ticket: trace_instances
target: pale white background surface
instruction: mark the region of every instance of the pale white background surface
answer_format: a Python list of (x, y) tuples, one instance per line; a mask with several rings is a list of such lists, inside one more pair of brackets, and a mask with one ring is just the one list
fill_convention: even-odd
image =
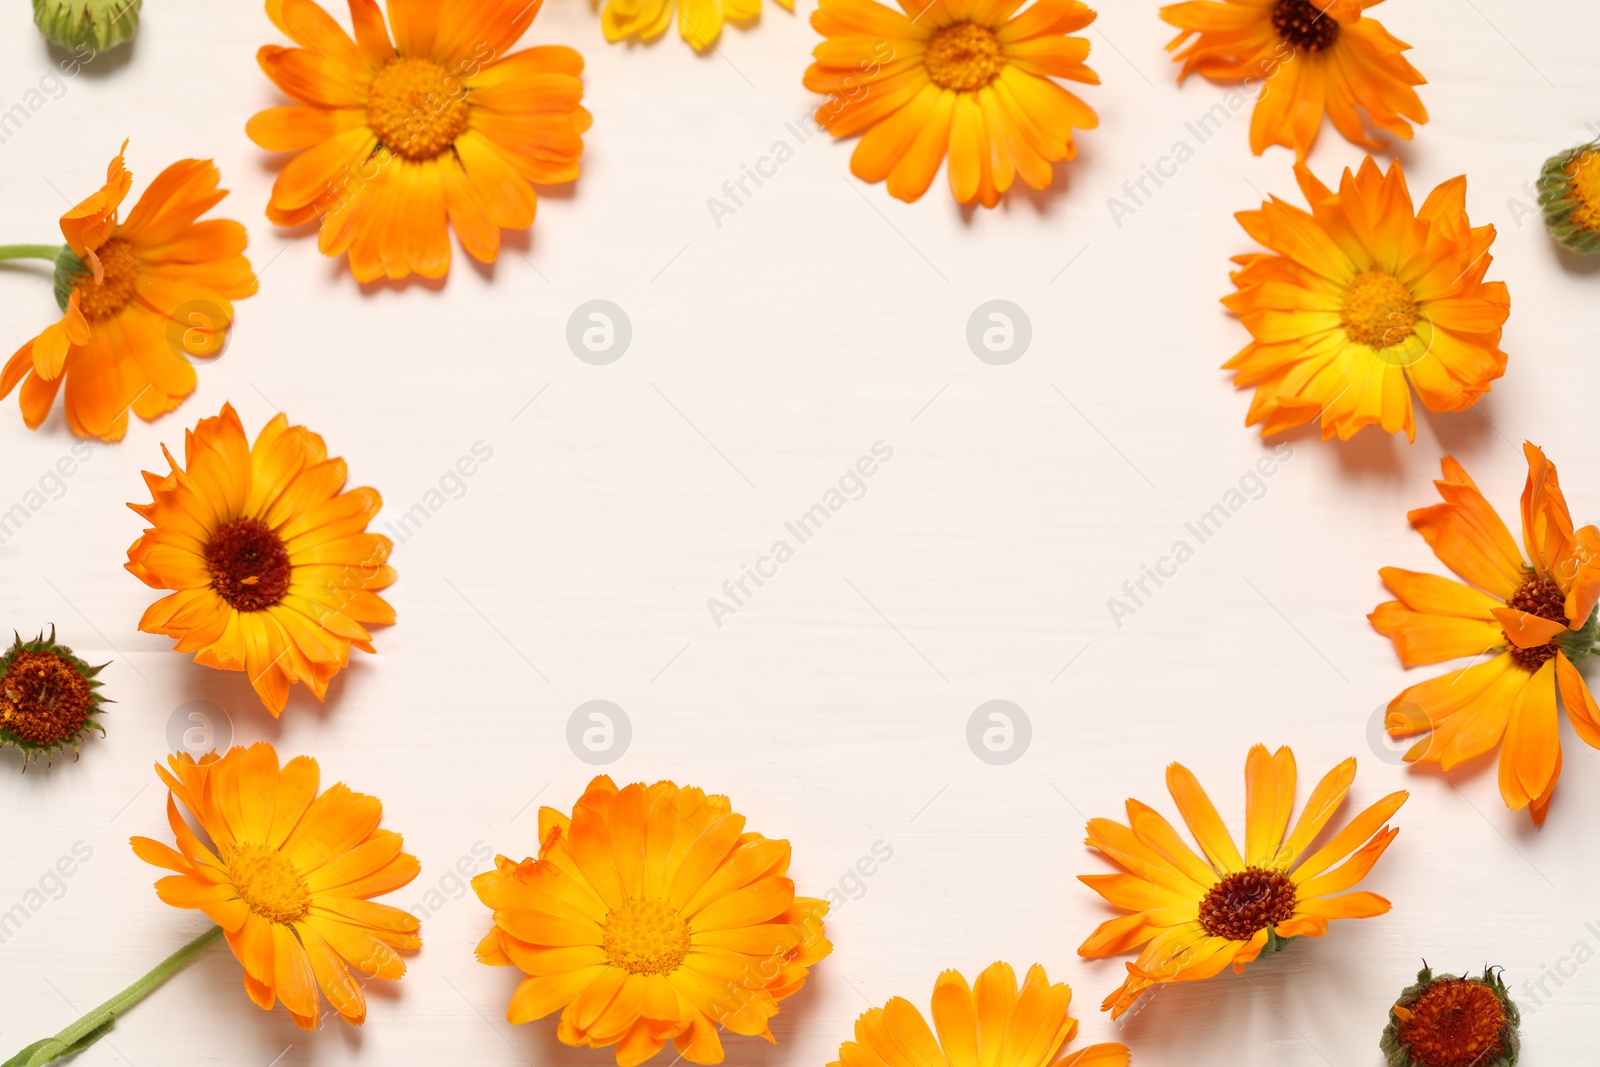
[[(362, 290), (308, 238), (276, 232), (262, 214), (276, 165), (243, 136), (246, 117), (279, 99), (252, 59), (259, 44), (283, 43), (256, 3), (155, 0), (132, 52), (93, 63), (0, 147), (0, 241), (54, 241), (59, 212), (94, 188), (124, 136), (137, 192), (174, 158), (214, 157), (233, 193), (217, 213), (247, 222), (261, 295), (241, 303), (233, 344), (178, 413), (103, 447), (0, 551), (1, 626), (27, 631), (50, 625), (104, 671), (115, 706), (80, 761), (18, 775), (15, 752), (0, 756), (0, 910), (20, 901), (78, 841), (93, 855), (0, 949), (0, 1053), (54, 1031), (204, 928), (201, 916), (161, 905), (126, 838), (167, 833), (152, 769), (185, 702), (209, 701), (230, 715), (234, 738), (318, 757), (326, 777), (378, 795), (424, 872), (394, 903), (428, 908), (425, 947), (400, 985), (372, 990), (369, 1024), (307, 1035), (246, 1001), (234, 959), (218, 948), (125, 1019), (83, 1064), (609, 1064), (610, 1054), (558, 1046), (552, 1021), (511, 1029), (502, 1018), (516, 975), (471, 959), (489, 916), (449, 870), (488, 852), (534, 852), (537, 804), (570, 806), (594, 770), (568, 751), (565, 723), (581, 701), (614, 700), (632, 720), (632, 746), (609, 770), (622, 782), (670, 777), (727, 793), (762, 833), (790, 838), (801, 892), (853, 891), (828, 924), (837, 949), (775, 1021), (778, 1046), (730, 1037), (728, 1064), (797, 1067), (828, 1062), (863, 1008), (901, 994), (923, 1006), (940, 969), (1038, 961), (1075, 988), (1084, 1040), (1125, 1040), (1141, 1065), (1373, 1065), (1387, 1007), (1424, 958), (1446, 969), (1502, 963), (1516, 989), (1559, 964), (1572, 973), (1527, 1011), (1525, 1064), (1541, 1067), (1590, 1059), (1599, 984), (1599, 759), (1564, 728), (1566, 771), (1545, 830), (1502, 808), (1490, 764), (1448, 778), (1409, 773), (1375, 736), (1374, 712), (1411, 678), (1363, 617), (1382, 598), (1378, 566), (1435, 567), (1403, 514), (1430, 501), (1439, 454), (1452, 450), (1508, 512), (1522, 486), (1524, 437), (1549, 449), (1581, 522), (1600, 518), (1596, 273), (1559, 257), (1531, 212), (1526, 189), (1544, 159), (1600, 121), (1592, 9), (1580, 0), (1396, 0), (1375, 12), (1414, 49), (1432, 119), (1401, 152), (1416, 195), (1464, 170), (1473, 219), (1499, 227), (1491, 276), (1510, 284), (1509, 374), (1474, 412), (1420, 419), (1414, 446), (1369, 430), (1345, 447), (1294, 434), (1292, 460), (1120, 629), (1105, 605), (1268, 450), (1242, 423), (1247, 402), (1217, 368), (1247, 336), (1221, 307), (1230, 256), (1253, 247), (1231, 217), (1270, 190), (1297, 200), (1286, 149), (1250, 156), (1244, 111), (1118, 228), (1106, 202), (1225, 94), (1202, 80), (1175, 86), (1155, 2), (1109, 5), (1089, 35), (1104, 84), (1083, 93), (1103, 118), (1049, 195), (1011, 195), (997, 211), (961, 212), (943, 184), (909, 207), (848, 176), (849, 146), (816, 136), (719, 229), (705, 203), (815, 103), (799, 82), (816, 37), (805, 18), (775, 8), (701, 58), (673, 34), (652, 47), (607, 46), (586, 3), (551, 0), (526, 42), (572, 44), (588, 58), (585, 102), (595, 114), (578, 185), (544, 196), (532, 234), (485, 271), (458, 254), (447, 284)], [(278, 409), (321, 432), (396, 521), (479, 441), (494, 455), (396, 556), (398, 622), (334, 684), (325, 708), (298, 692), (280, 721), (267, 715), (239, 676), (202, 669), (135, 625), (154, 594), (122, 570), (145, 466), (228, 399), (253, 432)], [(1081, 845), (1083, 821), (1136, 795), (1170, 812), (1161, 768), (1185, 760), (1239, 825), (1244, 751), (1255, 741), (1294, 746), (1307, 782), (1347, 754), (1362, 760), (1354, 804), (1410, 787), (1400, 837), (1369, 882), (1395, 909), (1217, 981), (1168, 990), (1117, 1026), (1095, 1009), (1123, 964), (1079, 961), (1075, 946), (1108, 912), (1074, 876), (1109, 869)], [(737, 614), (714, 626), (705, 604), (880, 439), (894, 458)], [(59, 416), (28, 434), (11, 399), (1, 412), (0, 508), (18, 501), (75, 444)], [(1032, 320), (1033, 346), (1009, 367), (980, 363), (963, 338), (969, 313), (993, 297), (1016, 302)], [(572, 310), (594, 297), (617, 302), (633, 321), (632, 347), (610, 367), (579, 362), (563, 339)], [(968, 715), (991, 698), (1016, 701), (1032, 720), (1031, 748), (1009, 767), (980, 763), (964, 740)], [(0, 40), (0, 111), (21, 100), (55, 62), (12, 0)], [(7, 354), (57, 315), (48, 284), (27, 267), (0, 272)], [(1325, 130), (1312, 165), (1329, 182), (1361, 152)], [(858, 888), (848, 873), (881, 840), (894, 857)]]

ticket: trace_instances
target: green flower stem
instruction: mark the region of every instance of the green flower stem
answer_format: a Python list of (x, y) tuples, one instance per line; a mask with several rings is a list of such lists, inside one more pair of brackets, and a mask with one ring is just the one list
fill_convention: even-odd
[(32, 1044), (4, 1063), (0, 1067), (39, 1067), (83, 1050), (105, 1035), (112, 1027), (117, 1017), (142, 1000), (223, 936), (221, 926), (215, 926), (164, 960), (136, 982), (89, 1012), (53, 1037)]
[(0, 245), (0, 261), (19, 259), (40, 259), (54, 262), (62, 251), (62, 245), (17, 244), (15, 245)]

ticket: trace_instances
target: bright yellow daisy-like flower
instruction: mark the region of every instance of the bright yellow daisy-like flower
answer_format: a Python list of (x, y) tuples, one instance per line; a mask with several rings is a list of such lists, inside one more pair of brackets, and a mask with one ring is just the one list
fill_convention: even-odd
[(1368, 617), (1376, 629), (1390, 639), (1406, 667), (1469, 657), (1492, 657), (1410, 687), (1390, 702), (1386, 719), (1389, 733), (1397, 738), (1429, 733), (1405, 754), (1408, 761), (1438, 762), (1446, 771), (1500, 746), (1499, 783), (1504, 801), (1512, 811), (1528, 807), (1535, 822), (1542, 825), (1561, 770), (1557, 696), (1581, 739), (1600, 748), (1600, 708), (1574, 664), (1595, 651), (1600, 632), (1600, 528), (1574, 528), (1554, 467), (1534, 444), (1524, 444), (1529, 471), (1521, 500), (1522, 534), (1528, 562), (1502, 521), (1458, 462), (1446, 456), (1437, 486), (1444, 502), (1410, 512), (1408, 518), (1440, 560), (1469, 584), (1389, 566), (1380, 570), (1385, 587), (1399, 599), (1383, 603)]
[(1090, 107), (1052, 78), (1098, 85), (1098, 75), (1086, 65), (1089, 40), (1068, 35), (1091, 24), (1096, 13), (1076, 0), (1036, 0), (1018, 14), (1022, 0), (900, 0), (900, 11), (869, 0), (821, 0), (811, 23), (825, 38), (804, 78), (806, 88), (829, 97), (816, 113), (817, 122), (838, 137), (862, 134), (851, 158), (852, 173), (866, 182), (886, 181), (889, 194), (905, 201), (919, 200), (948, 157), (948, 180), (956, 201), (993, 207), (1018, 176), (1033, 189), (1046, 189), (1054, 178), (1052, 163), (1075, 158), (1074, 129), (1096, 128), (1099, 119)]
[[(406, 969), (397, 951), (420, 947), (419, 922), (410, 913), (370, 900), (408, 885), (420, 871), (416, 858), (403, 852), (401, 835), (380, 828), (381, 802), (337, 784), (320, 793), (318, 762), (302, 755), (281, 766), (272, 745), (261, 743), (194, 760), (186, 754), (169, 756), (170, 770), (155, 768), (169, 790), (167, 813), (178, 849), (141, 836), (132, 838), (133, 851), (144, 861), (176, 873), (155, 882), (159, 898), (175, 907), (199, 910), (218, 925), (243, 969), (244, 986), (251, 999), (265, 1010), (281, 1000), (301, 1029), (316, 1029), (320, 1012), (319, 989), (345, 1021), (359, 1025), (366, 1019), (365, 997), (350, 968), (368, 978), (399, 979)], [(197, 836), (179, 811), (179, 803), (194, 817), (206, 839)]]
[(1505, 370), (1507, 356), (1498, 346), (1511, 303), (1504, 283), (1485, 281), (1495, 229), (1491, 224), (1472, 228), (1465, 209), (1466, 179), (1460, 176), (1440, 184), (1415, 211), (1399, 161), (1385, 173), (1368, 156), (1355, 174), (1346, 169), (1335, 194), (1300, 164), (1294, 170), (1310, 212), (1273, 198), (1259, 208), (1235, 215), (1248, 234), (1271, 251), (1236, 256), (1232, 279), (1238, 290), (1223, 300), (1249, 330), (1254, 340), (1224, 365), (1236, 373), (1235, 385), (1256, 389), (1246, 421), (1270, 436), (1320, 417), (1323, 438), (1348, 439), (1368, 424), (1415, 438), (1412, 388), (1431, 412), (1460, 411), (1473, 405)]
[(935, 982), (931, 1005), (933, 1029), (916, 1007), (899, 996), (862, 1014), (855, 1025), (855, 1040), (841, 1044), (840, 1058), (829, 1067), (1074, 1067), (1126, 1067), (1130, 1062), (1129, 1049), (1118, 1043), (1101, 1043), (1068, 1053), (1064, 1049), (1078, 1031), (1078, 1021), (1068, 1016), (1072, 992), (1066, 983), (1050, 983), (1044, 968), (1036, 963), (1028, 971), (1020, 991), (1012, 967), (997, 961), (980, 973), (973, 987), (957, 970), (944, 971)]
[(233, 317), (233, 302), (256, 293), (258, 280), (244, 255), (248, 236), (242, 224), (228, 219), (198, 219), (228, 195), (212, 162), (193, 158), (174, 163), (155, 177), (123, 220), (118, 215), (133, 182), (120, 152), (108, 165), (105, 185), (60, 217), (65, 246), (0, 246), (0, 259), (43, 258), (55, 263), (55, 295), (63, 317), (20, 348), (0, 370), (0, 399), (20, 386), (19, 401), (26, 426), (39, 428), (65, 386), (64, 410), (69, 427), (77, 434), (116, 442), (125, 436), (130, 411), (147, 421), (175, 408), (197, 388), (194, 360), (215, 357), (224, 347)]
[(519, 863), (497, 856), (497, 868), (472, 881), (480, 900), (494, 911), (494, 925), (476, 952), (487, 965), (513, 965), (526, 972), (506, 1011), (509, 1022), (523, 1023), (561, 1012), (557, 1035), (564, 1044), (597, 1048), (614, 1045), (618, 1067), (643, 1063), (672, 1041), (681, 1058), (697, 1064), (721, 1064), (724, 1054), (717, 1028), (774, 1041), (768, 1025), (781, 1000), (801, 989), (812, 966), (832, 950), (824, 935), (825, 901), (795, 896), (788, 842), (745, 831), (745, 817), (733, 812), (727, 798), (666, 782), (620, 789), (606, 776), (594, 778), (569, 817), (548, 807), (540, 810), (540, 857)]
[(1344, 799), (1355, 777), (1356, 760), (1343, 760), (1316, 785), (1292, 831), (1288, 827), (1296, 793), (1297, 773), (1293, 753), (1285, 746), (1272, 753), (1257, 744), (1246, 758), (1246, 845), (1242, 854), (1212, 803), (1192, 773), (1176, 762), (1167, 768), (1167, 787), (1205, 857), (1195, 854), (1163, 816), (1135, 799), (1127, 800), (1128, 825), (1102, 818), (1089, 821), (1087, 843), (1128, 873), (1081, 876), (1080, 880), (1127, 914), (1105, 921), (1079, 948), (1080, 956), (1098, 958), (1140, 951), (1122, 986), (1101, 1005), (1119, 1017), (1152, 985), (1210, 978), (1231, 964), (1236, 972), (1292, 937), (1325, 935), (1331, 919), (1378, 916), (1390, 910), (1389, 901), (1368, 891), (1346, 892), (1365, 877), (1399, 831), (1384, 825), (1409, 796), (1401, 790), (1368, 807), (1317, 849), (1312, 847)]
[(537, 200), (532, 185), (575, 181), (590, 114), (581, 106), (583, 58), (569, 47), (545, 46), (509, 52), (540, 11), (541, 0), (388, 0), (392, 41), (376, 0), (349, 0), (355, 40), (311, 0), (267, 0), (267, 14), (301, 48), (262, 47), (257, 61), (272, 81), (299, 105), (260, 111), (246, 125), (250, 138), (269, 151), (297, 152), (275, 182), (267, 213), (272, 222), (292, 227), (320, 219), (319, 249), (331, 258), (348, 252), (350, 268), (357, 281), (444, 276), (451, 260), (447, 221), (468, 253), (484, 263), (497, 259), (501, 230), (522, 230), (532, 225)]
[(202, 420), (186, 437), (183, 467), (163, 448), (172, 472), (164, 476), (144, 473), (153, 503), (128, 506), (152, 524), (128, 551), (127, 569), (153, 588), (175, 591), (149, 607), (139, 623), (142, 631), (176, 637), (178, 651), (195, 653), (196, 662), (218, 669), (244, 671), (264, 704), (276, 715), (283, 711), (291, 683), (303, 682), (322, 700), (332, 676), (347, 665), (351, 646), (373, 653), (368, 625), (393, 623), (394, 611), (376, 592), (393, 583), (396, 572), (386, 563), (393, 542), (365, 529), (382, 505), (374, 488), (344, 489), (348, 470), (343, 459), (329, 457), (322, 437), (277, 415), (250, 445), (234, 408), (226, 404), (220, 415)]
[(1177, 50), (1173, 60), (1182, 64), (1179, 81), (1194, 73), (1229, 83), (1266, 83), (1257, 100), (1250, 128), (1250, 149), (1259, 156), (1271, 144), (1290, 146), (1303, 161), (1316, 139), (1325, 115), (1349, 141), (1371, 148), (1384, 148), (1384, 142), (1368, 134), (1361, 115), (1373, 126), (1407, 141), (1413, 136), (1411, 121), (1426, 122), (1429, 116), (1413, 87), (1426, 82), (1401, 54), (1411, 47), (1390, 34), (1379, 22), (1364, 13), (1382, 0), (1190, 0), (1161, 8), (1161, 18), (1181, 31), (1166, 47)]
[[(717, 41), (726, 22), (741, 25), (753, 24), (761, 15), (761, 0), (643, 0), (593, 0), (601, 12), (602, 28), (606, 39), (613, 43), (631, 38), (647, 41), (657, 38), (672, 24), (675, 12), (680, 36), (697, 51), (705, 51)], [(775, 0), (791, 13), (794, 9), (793, 0)]]

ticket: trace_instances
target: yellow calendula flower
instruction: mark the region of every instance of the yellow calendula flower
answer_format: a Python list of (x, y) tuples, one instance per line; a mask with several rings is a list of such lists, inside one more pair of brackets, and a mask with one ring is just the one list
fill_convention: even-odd
[(824, 936), (825, 901), (797, 896), (788, 875), (790, 845), (745, 830), (745, 821), (725, 798), (668, 782), (619, 787), (604, 775), (593, 780), (569, 816), (548, 808), (540, 809), (540, 857), (517, 862), (498, 856), (497, 869), (474, 878), (475, 893), (494, 913), (494, 925), (478, 946), (478, 958), (486, 964), (518, 967), (525, 973), (506, 1010), (509, 1022), (524, 1023), (560, 1012), (557, 1037), (571, 1046), (614, 1047), (618, 1067), (633, 1067), (651, 1058), (671, 1040), (680, 1058), (696, 1064), (719, 1064), (725, 1056), (718, 1029), (774, 1041), (768, 1022), (832, 948)]
[(1129, 1050), (1119, 1043), (1101, 1043), (1068, 1052), (1066, 1047), (1077, 1033), (1078, 1022), (1068, 1015), (1072, 992), (1067, 984), (1050, 982), (1043, 966), (1031, 966), (1020, 989), (1011, 965), (998, 961), (981, 972), (973, 986), (956, 970), (943, 971), (934, 985), (931, 1005), (933, 1028), (913, 1004), (898, 997), (861, 1015), (855, 1026), (855, 1040), (842, 1043), (838, 1059), (829, 1067), (1062, 1067), (1126, 1067), (1130, 1062)]
[[(676, 20), (680, 36), (698, 52), (711, 48), (719, 38), (725, 23), (741, 26), (755, 23), (761, 15), (761, 0), (593, 0), (600, 13), (603, 32), (607, 40), (613, 43), (630, 39), (649, 41), (658, 38)], [(793, 13), (795, 0), (776, 0), (783, 7)]]
[(1246, 758), (1246, 844), (1242, 853), (1204, 790), (1189, 769), (1175, 763), (1167, 768), (1167, 787), (1204, 857), (1193, 851), (1163, 816), (1135, 799), (1127, 801), (1127, 825), (1103, 818), (1089, 821), (1087, 843), (1126, 872), (1079, 877), (1124, 915), (1106, 921), (1078, 948), (1082, 957), (1099, 958), (1139, 951), (1122, 986), (1107, 997), (1101, 1007), (1118, 1017), (1154, 985), (1209, 978), (1231, 965), (1236, 972), (1297, 936), (1324, 936), (1331, 920), (1382, 915), (1391, 908), (1387, 899), (1367, 891), (1347, 892), (1365, 877), (1399, 831), (1385, 824), (1407, 799), (1406, 791), (1395, 792), (1365, 809), (1318, 848), (1313, 848), (1354, 782), (1356, 760), (1344, 760), (1317, 783), (1293, 829), (1289, 829), (1297, 785), (1296, 761), (1287, 746), (1273, 753), (1257, 744)]

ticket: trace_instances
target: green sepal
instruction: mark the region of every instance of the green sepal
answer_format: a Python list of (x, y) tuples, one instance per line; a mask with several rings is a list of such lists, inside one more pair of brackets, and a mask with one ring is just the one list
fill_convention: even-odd
[(73, 252), (70, 246), (63, 246), (55, 261), (53, 279), (54, 295), (61, 310), (65, 311), (70, 297), (78, 281), (84, 277), (92, 275), (92, 271), (84, 261)]
[[(1519, 1011), (1511, 999), (1498, 967), (1486, 966), (1481, 977), (1445, 974), (1435, 975), (1425, 960), (1415, 983), (1402, 991), (1395, 1003), (1396, 1007), (1409, 1008), (1433, 985), (1440, 982), (1463, 981), (1484, 986), (1492, 992), (1500, 1002), (1505, 1019), (1500, 1034), (1501, 1051), (1495, 1058), (1476, 1061), (1473, 1067), (1515, 1067), (1520, 1054)], [(1409, 1047), (1400, 1043), (1401, 1022), (1393, 1008), (1379, 1044), (1389, 1067), (1429, 1067), (1424, 1062), (1412, 1058)]]
[(12, 744), (24, 754), (23, 771), (33, 758), (44, 755), (48, 762), (53, 762), (53, 755), (70, 746), (76, 755), (91, 728), (104, 736), (105, 728), (95, 717), (102, 711), (104, 704), (115, 703), (97, 692), (104, 684), (96, 677), (109, 664), (91, 665), (75, 655), (69, 647), (57, 643), (55, 626), (47, 638), (41, 632), (35, 640), (25, 642), (14, 630), (14, 643), (0, 658), (0, 685), (18, 655), (24, 652), (41, 652), (53, 654), (67, 663), (84, 679), (89, 690), (90, 709), (77, 733), (54, 744), (41, 745), (16, 735), (0, 726), (0, 749)]
[(1600, 140), (1569, 149), (1549, 158), (1545, 163), (1535, 185), (1545, 224), (1553, 239), (1564, 248), (1579, 254), (1600, 254), (1600, 230), (1587, 228), (1574, 220), (1575, 212), (1585, 204), (1576, 194), (1567, 171), (1569, 165), (1587, 154), (1600, 152)]
[(1294, 939), (1293, 937), (1284, 937), (1276, 933), (1272, 928), (1268, 928), (1266, 943), (1259, 955), (1258, 959), (1264, 959), (1286, 948)]
[(133, 39), (137, 32), (142, 0), (33, 0), (34, 20), (39, 30), (55, 45), (75, 52), (86, 46), (96, 52), (113, 48)]
[(1554, 641), (1568, 660), (1575, 664), (1590, 654), (1596, 653), (1596, 646), (1600, 639), (1600, 605), (1596, 606), (1583, 626), (1575, 631), (1569, 630), (1557, 635)]

